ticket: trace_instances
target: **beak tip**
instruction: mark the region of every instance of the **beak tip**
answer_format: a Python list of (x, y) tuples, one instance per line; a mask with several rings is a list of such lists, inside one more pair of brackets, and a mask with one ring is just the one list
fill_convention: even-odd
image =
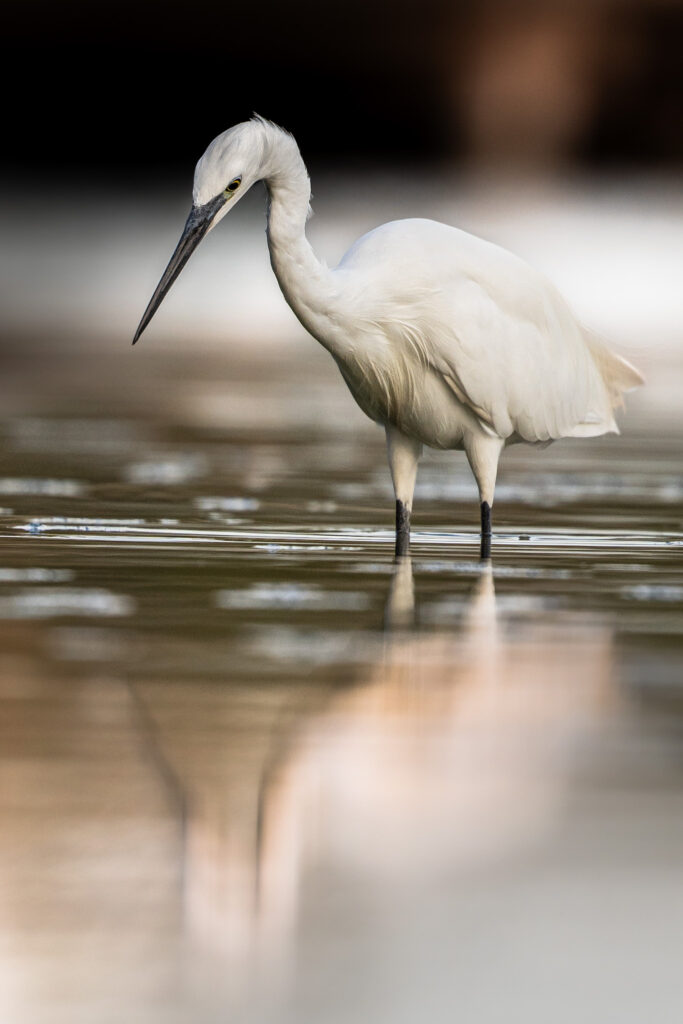
[(134, 346), (138, 342), (144, 331), (147, 325), (147, 322), (141, 322), (138, 326), (135, 333), (131, 344)]

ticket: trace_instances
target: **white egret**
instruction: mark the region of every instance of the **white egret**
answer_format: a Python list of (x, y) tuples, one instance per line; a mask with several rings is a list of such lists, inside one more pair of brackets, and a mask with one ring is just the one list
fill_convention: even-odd
[(409, 549), (411, 513), (418, 461), (423, 447), (465, 450), (480, 493), (482, 555), (489, 555), (492, 507), (499, 456), (506, 445), (518, 442), (544, 445), (562, 437), (589, 437), (618, 431), (613, 412), (623, 393), (643, 382), (637, 370), (579, 324), (559, 292), (545, 277), (512, 253), (456, 228), (426, 219), (406, 219), (385, 224), (360, 237), (333, 270), (318, 260), (304, 234), (311, 192), (307, 171), (294, 138), (274, 124), (257, 116), (215, 137), (195, 168), (192, 208), (178, 245), (137, 328), (135, 343), (199, 242), (259, 179), (265, 182), (269, 199), (267, 236), (272, 266), (284, 296), (303, 326), (330, 352), (359, 407), (386, 430), (389, 463), (396, 499), (396, 554), (405, 555)]

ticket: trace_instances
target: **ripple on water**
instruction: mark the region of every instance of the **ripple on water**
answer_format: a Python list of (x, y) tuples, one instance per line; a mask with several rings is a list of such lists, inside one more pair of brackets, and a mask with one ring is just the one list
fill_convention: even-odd
[(214, 597), (216, 605), (223, 609), (248, 610), (267, 609), (314, 610), (365, 610), (369, 605), (369, 597), (365, 593), (345, 591), (331, 591), (315, 587), (284, 583), (282, 584), (254, 584), (248, 588), (217, 591)]
[(356, 550), (346, 547), (340, 547), (330, 544), (291, 544), (270, 543), (266, 544), (253, 544), (253, 550), (258, 551), (263, 551), (272, 554), (294, 552), (306, 552), (341, 551)]
[[(353, 553), (378, 551), (394, 544), (394, 530), (348, 526), (326, 526), (320, 523), (309, 532), (256, 525), (245, 529), (231, 528), (229, 522), (221, 521), (222, 530), (195, 523), (187, 525), (181, 520), (159, 520), (45, 516), (13, 525), (12, 529), (37, 534), (60, 534), (64, 539), (97, 541), (116, 540), (125, 543), (143, 543), (196, 545), (241, 543), (270, 552), (332, 550)], [(543, 554), (576, 552), (581, 550), (611, 552), (630, 550), (633, 554), (668, 547), (683, 547), (683, 534), (654, 531), (620, 531), (586, 532), (579, 529), (566, 529), (561, 532), (509, 533), (498, 532), (493, 534), (493, 546), (500, 553), (524, 547), (526, 554), (532, 547), (541, 550)], [(474, 530), (467, 533), (416, 530), (411, 537), (414, 555), (420, 549), (447, 549), (450, 553), (477, 550), (480, 535)], [(453, 571), (467, 572), (459, 563)]]
[[(521, 566), (498, 565), (494, 563), (492, 569), (494, 576), (515, 579), (570, 579), (573, 574), (571, 570), (532, 566)], [(414, 564), (415, 571), (421, 573), (437, 573), (442, 574), (453, 573), (459, 575), (470, 575), (479, 576), (482, 572), (482, 565), (480, 561), (464, 562), (435, 560), (428, 562), (421, 562)]]
[(329, 500), (312, 500), (305, 503), (304, 507), (307, 512), (329, 514), (334, 513), (338, 511), (338, 505), (336, 502)]
[[(551, 609), (560, 607), (560, 599), (555, 596), (518, 594), (505, 594), (496, 596), (496, 613), (503, 618), (537, 617)], [(420, 615), (421, 621), (432, 626), (444, 627), (452, 625), (454, 621), (466, 614), (472, 607), (471, 595), (450, 595), (424, 605)]]
[[(133, 527), (146, 525), (147, 520), (140, 518), (113, 518), (91, 517), (61, 516), (44, 516), (39, 519), (32, 520), (28, 525), (32, 532), (38, 529), (54, 526), (59, 527), (95, 527), (99, 528), (111, 526), (120, 527)], [(27, 528), (19, 526), (18, 529)]]
[(125, 469), (123, 475), (127, 482), (135, 484), (171, 486), (182, 484), (205, 476), (208, 471), (208, 462), (205, 456), (199, 453), (179, 453), (164, 457), (142, 460), (129, 464)]
[(237, 496), (216, 497), (206, 496), (202, 496), (194, 499), (193, 503), (194, 507), (202, 511), (225, 512), (245, 512), (258, 510), (260, 506), (260, 501), (254, 498)]
[(135, 609), (135, 601), (126, 595), (115, 594), (103, 588), (35, 587), (18, 591), (13, 594), (0, 597), (0, 619), (42, 619), (63, 616), (118, 617), (131, 615)]
[(27, 568), (0, 568), (0, 583), (21, 583), (25, 582), (38, 583), (57, 583), (70, 582), (74, 577), (74, 571), (67, 569), (57, 569), (34, 567)]
[(621, 588), (620, 593), (623, 597), (629, 598), (637, 601), (650, 602), (679, 602), (683, 601), (683, 586), (660, 584), (636, 584), (638, 585), (625, 586)]
[(37, 478), (6, 478), (0, 478), (0, 494), (7, 495), (39, 495), (49, 497), (79, 497), (87, 494), (87, 488), (85, 484), (79, 481), (71, 479)]

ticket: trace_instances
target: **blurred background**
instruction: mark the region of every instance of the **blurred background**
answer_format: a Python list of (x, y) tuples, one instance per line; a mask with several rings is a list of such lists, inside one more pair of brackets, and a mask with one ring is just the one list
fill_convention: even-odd
[[(33, 4), (7, 3), (4, 21), (5, 70), (20, 56), (22, 73), (13, 72), (15, 87), (7, 112), (12, 143), (5, 166), (41, 184), (46, 169), (62, 178), (109, 178), (113, 184), (146, 184), (153, 172), (179, 181), (217, 131), (258, 111), (293, 131), (310, 160), (341, 168), (438, 163), (519, 163), (527, 166), (670, 167), (683, 158), (680, 124), (681, 75), (680, 52), (683, 11), (675, 0), (643, 0), (570, 3), (558, 0), (515, 3), (425, 1), (418, 8), (407, 0), (318, 4), (314, 0), (225, 7), (210, 0), (156, 3), (101, 2), (97, 7), (75, 0), (54, 4), (34, 0)], [(36, 83), (39, 93), (23, 107), (21, 87)]]
[[(550, 273), (582, 316), (646, 362), (665, 334), (675, 350), (681, 316), (681, 127), (683, 6), (675, 0), (491, 2), (374, 2), (219, 5), (212, 0), (98, 3), (7, 3), (4, 18), (5, 157), (2, 169), (3, 264), (3, 326), (28, 334), (49, 326), (52, 345), (105, 336), (117, 346), (132, 332), (185, 221), (194, 164), (214, 135), (256, 111), (294, 132), (312, 176), (316, 218), (309, 229), (316, 249), (333, 265), (356, 235), (394, 216), (433, 216), (475, 231), (511, 247)], [(192, 341), (239, 342), (244, 324), (264, 338), (304, 339), (271, 277), (263, 240), (262, 191), (203, 247), (164, 307), (160, 329)]]
[[(4, 159), (0, 173), (0, 1008), (2, 1024), (215, 1024), (332, 1024), (475, 1021), (679, 1022), (683, 1009), (680, 960), (682, 933), (683, 428), (683, 4), (675, 0), (460, 2), (433, 0), (262, 3), (7, 1), (1, 22)], [(505, 245), (551, 276), (580, 317), (644, 371), (648, 386), (627, 397), (621, 435), (505, 452), (497, 490), (493, 565), (478, 564), (476, 487), (460, 453), (426, 453), (417, 483), (412, 564), (393, 565), (393, 501), (381, 432), (357, 410), (329, 356), (308, 337), (285, 303), (268, 263), (263, 187), (257, 186), (199, 248), (134, 351), (129, 342), (188, 216), (194, 165), (212, 137), (255, 111), (293, 131), (312, 177), (314, 216), (307, 231), (317, 253), (333, 266), (358, 235), (393, 217), (432, 216)]]

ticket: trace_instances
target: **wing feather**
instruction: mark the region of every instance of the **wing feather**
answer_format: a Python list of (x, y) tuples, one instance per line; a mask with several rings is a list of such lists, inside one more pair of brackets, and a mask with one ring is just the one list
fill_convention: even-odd
[(470, 409), (485, 429), (504, 439), (514, 437), (533, 442), (545, 442), (565, 436), (585, 436), (617, 430), (612, 410), (621, 400), (621, 393), (643, 382), (638, 372), (582, 327), (559, 292), (545, 277), (513, 253), (460, 230), (430, 221), (412, 220), (389, 223), (361, 238), (340, 263), (340, 269), (361, 270), (371, 321), (396, 348), (397, 359), (412, 351), (417, 361), (439, 374), (456, 400)]

